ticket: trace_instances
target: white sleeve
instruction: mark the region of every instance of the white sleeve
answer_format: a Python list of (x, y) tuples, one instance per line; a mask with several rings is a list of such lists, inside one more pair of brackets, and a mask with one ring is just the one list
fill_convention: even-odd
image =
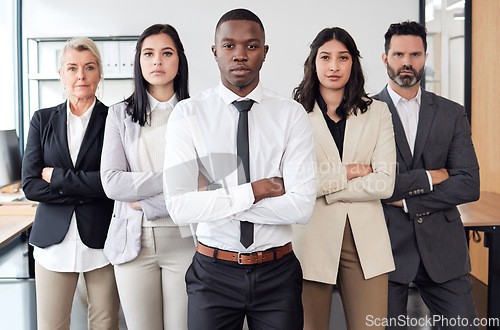
[(198, 155), (193, 139), (191, 129), (199, 129), (190, 125), (197, 120), (189, 118), (183, 114), (182, 108), (178, 105), (172, 113), (167, 124), (166, 143), (163, 182), (167, 208), (174, 222), (178, 224), (196, 223), (220, 220), (247, 209), (252, 206), (254, 199), (251, 183), (228, 188), (221, 188), (210, 191), (198, 191), (198, 178), (200, 171)]
[(285, 194), (278, 197), (266, 198), (253, 205), (250, 209), (236, 215), (235, 219), (261, 224), (304, 224), (308, 222), (312, 213), (316, 199), (317, 185), (317, 173), (316, 160), (314, 148), (313, 129), (305, 110), (300, 109), (296, 119), (291, 126), (287, 143), (286, 148), (282, 157), (280, 168), (285, 188)]

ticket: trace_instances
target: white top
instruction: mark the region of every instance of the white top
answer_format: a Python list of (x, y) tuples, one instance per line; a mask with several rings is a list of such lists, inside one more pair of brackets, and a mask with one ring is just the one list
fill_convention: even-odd
[(405, 132), (407, 139), (412, 154), (413, 156), (415, 141), (416, 137), (419, 118), (421, 99), (421, 91), (420, 86), (416, 95), (412, 100), (407, 100), (398, 94), (388, 85), (388, 92), (395, 106), (399, 116)]
[[(403, 126), (410, 150), (413, 156), (418, 126), (422, 93), (420, 86), (416, 96), (412, 100), (407, 100), (398, 94), (387, 84), (387, 89), (393, 103), (398, 113), (400, 119)], [(432, 178), (429, 172), (426, 170), (431, 192), (433, 189)], [(403, 199), (403, 208), (406, 213), (408, 213), (406, 202)]]
[[(40, 265), (49, 270), (60, 272), (86, 272), (106, 266), (109, 262), (105, 256), (102, 249), (95, 249), (87, 247), (81, 240), (77, 226), (75, 213), (73, 213), (69, 228), (64, 239), (61, 243), (52, 245), (46, 248), (40, 248), (34, 245), (34, 257)], [(84, 114), (78, 117), (72, 114), (70, 109), (69, 102), (67, 102), (67, 130), (68, 146), (73, 165), (75, 165), (82, 142), (96, 102), (94, 99), (94, 102)]]
[[(181, 224), (197, 224), (196, 234), (199, 241), (206, 245), (230, 251), (260, 251), (286, 244), (292, 240), (292, 224), (305, 224), (311, 216), (316, 197), (317, 186), (316, 163), (314, 150), (313, 131), (305, 110), (299, 103), (258, 86), (245, 98), (241, 98), (221, 84), (177, 104), (167, 124), (164, 185), (167, 207), (174, 222)], [(264, 199), (256, 203), (250, 183), (238, 185), (236, 140), (239, 113), (232, 101), (250, 99), (255, 101), (248, 115), (249, 129), (250, 181), (274, 177), (283, 177), (286, 193), (282, 196)], [(245, 249), (240, 242), (240, 220), (254, 222), (254, 243)], [(208, 191), (197, 191), (199, 171), (223, 187)]]
[[(161, 103), (147, 92), (147, 95), (149, 103), (148, 120), (146, 124), (140, 128), (140, 134), (138, 144), (138, 160), (141, 171), (162, 172), (163, 168), (165, 147), (163, 143), (165, 135), (166, 126), (170, 115), (174, 107), (178, 103), (177, 98), (175, 93), (170, 100)], [(142, 227), (175, 226), (177, 225), (171, 220), (170, 216), (158, 218), (148, 221), (144, 213), (143, 216)], [(164, 199), (163, 193), (151, 198)]]

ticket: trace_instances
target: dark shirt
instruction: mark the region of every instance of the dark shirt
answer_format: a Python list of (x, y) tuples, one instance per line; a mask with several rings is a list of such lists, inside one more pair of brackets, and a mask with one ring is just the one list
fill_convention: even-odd
[(327, 107), (326, 103), (319, 93), (316, 100), (323, 114), (329, 129), (338, 149), (341, 160), (342, 160), (343, 146), (345, 131), (346, 120), (343, 116), (342, 111), (341, 111), (344, 105), (344, 101), (342, 101), (336, 110), (336, 114), (342, 118), (337, 122), (333, 121), (327, 114)]

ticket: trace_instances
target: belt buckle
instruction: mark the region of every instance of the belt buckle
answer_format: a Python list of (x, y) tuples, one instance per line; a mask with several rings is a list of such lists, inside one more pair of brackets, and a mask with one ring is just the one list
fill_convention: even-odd
[(245, 252), (238, 252), (237, 259), (238, 264), (240, 265), (244, 265), (241, 260), (242, 256), (251, 256), (252, 254), (253, 253)]

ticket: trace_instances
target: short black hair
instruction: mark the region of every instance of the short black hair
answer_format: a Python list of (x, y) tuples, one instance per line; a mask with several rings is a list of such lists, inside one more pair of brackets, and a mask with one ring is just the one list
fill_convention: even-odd
[(263, 32), (265, 32), (263, 24), (259, 17), (251, 11), (247, 9), (240, 8), (238, 9), (234, 9), (224, 14), (219, 20), (216, 26), (216, 32), (219, 27), (222, 24), (228, 21), (239, 20), (244, 20), (253, 21), (257, 23), (261, 28)]
[(390, 43), (393, 35), (411, 35), (421, 37), (424, 47), (425, 52), (427, 52), (427, 39), (426, 41), (427, 32), (426, 27), (415, 21), (403, 21), (405, 22), (391, 24), (388, 30), (385, 35), (385, 50), (386, 54), (390, 48)]

